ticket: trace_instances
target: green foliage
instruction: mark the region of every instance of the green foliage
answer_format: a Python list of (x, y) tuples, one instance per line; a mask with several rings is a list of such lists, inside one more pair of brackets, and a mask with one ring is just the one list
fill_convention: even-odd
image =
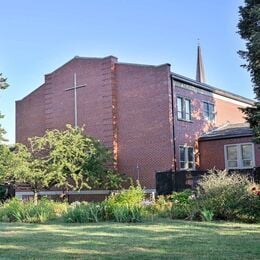
[(61, 217), (67, 210), (67, 203), (62, 203), (54, 202), (47, 199), (43, 199), (39, 201), (38, 205), (36, 205), (32, 202), (24, 202), (15, 198), (0, 206), (0, 221), (11, 222), (16, 222), (39, 223), (44, 223), (51, 220)]
[(125, 204), (121, 205), (115, 204), (117, 205), (113, 205), (112, 210), (113, 221), (124, 223), (122, 222), (142, 222), (144, 213), (144, 209), (141, 205), (137, 205)]
[(68, 210), (66, 214), (64, 215), (64, 219), (66, 222), (75, 223), (85, 223), (94, 222), (96, 223), (102, 220), (103, 220), (103, 211), (102, 204), (98, 203), (93, 203), (81, 202), (83, 203), (77, 202), (75, 202), (70, 205)]
[(241, 109), (245, 115), (245, 118), (249, 124), (252, 129), (254, 137), (253, 140), (256, 143), (260, 144), (260, 102), (255, 102), (254, 106), (250, 107), (243, 108)]
[(199, 209), (198, 209), (195, 195), (193, 191), (189, 189), (187, 189), (181, 192), (176, 192), (171, 195), (171, 199), (173, 203), (171, 210), (171, 217), (174, 219), (190, 219), (190, 220), (194, 219), (198, 219), (198, 213)]
[(111, 194), (103, 203), (104, 209), (105, 219), (113, 220), (119, 222), (140, 222), (143, 216), (144, 210), (143, 212), (142, 202), (145, 196), (144, 191), (138, 182), (136, 186), (132, 185), (127, 190), (123, 190), (119, 193), (115, 194)]
[(6, 147), (2, 146), (2, 151), (5, 155), (2, 161), (0, 158), (0, 170), (2, 169), (3, 174), (1, 176), (2, 181), (15, 181), (20, 184), (23, 183), (29, 185), (31, 189), (35, 195), (35, 202), (37, 205), (37, 193), (41, 190), (47, 188), (54, 182), (55, 178), (55, 174), (53, 171), (49, 171), (48, 165), (49, 161), (47, 157), (43, 155), (39, 156), (40, 151), (34, 149), (34, 143), (30, 141), (28, 147), (22, 144), (16, 144), (12, 151)]
[(109, 190), (113, 190), (117, 189), (122, 188), (122, 184), (126, 182), (127, 180), (126, 176), (122, 174), (120, 174), (114, 170), (110, 169), (106, 169), (105, 174), (104, 176), (101, 176), (99, 183), (99, 188), (107, 189)]
[(254, 89), (258, 100), (260, 100), (260, 0), (245, 0), (245, 5), (239, 7), (239, 11), (240, 17), (239, 24), (238, 22), (239, 33), (242, 39), (246, 40), (246, 51), (239, 51), (239, 53), (243, 59), (245, 59), (248, 64), (244, 65), (250, 73), (253, 82), (255, 86)]
[[(6, 145), (0, 145), (0, 183), (9, 182), (11, 182), (15, 180), (17, 175), (21, 172), (22, 173), (28, 170), (28, 164), (24, 162), (23, 158), (20, 156), (16, 156), (17, 151), (21, 148), (22, 151), (23, 146), (17, 146), (16, 148), (12, 147), (11, 148)], [(14, 149), (16, 149), (16, 152), (13, 152)]]
[(238, 25), (240, 35), (242, 39), (246, 40), (246, 51), (240, 51), (238, 52), (241, 57), (246, 60), (246, 64), (242, 66), (250, 72), (251, 79), (254, 85), (254, 91), (256, 95), (257, 102), (255, 102), (254, 106), (242, 109), (246, 116), (246, 120), (250, 123), (251, 128), (253, 128), (253, 132), (255, 137), (255, 142), (260, 143), (260, 0), (245, 0), (245, 6), (240, 6), (239, 10), (240, 18)]
[(211, 210), (203, 209), (201, 212), (202, 220), (207, 221), (207, 222), (212, 221), (214, 216), (214, 212)]
[(252, 187), (252, 183), (246, 177), (239, 174), (234, 174), (230, 175), (225, 171), (218, 171), (212, 170), (209, 175), (204, 176), (199, 183), (198, 194), (198, 198), (197, 200), (201, 209), (209, 210), (213, 212), (215, 218), (220, 219), (226, 219), (230, 220), (239, 219), (245, 219), (247, 218), (251, 221), (256, 221), (260, 216), (260, 198), (255, 194), (251, 191)]
[(193, 194), (192, 190), (191, 189), (187, 189), (181, 192), (175, 192), (171, 195), (171, 199), (174, 203), (178, 203), (185, 204), (189, 203)]
[(3, 78), (2, 73), (0, 73), (0, 89), (5, 89), (9, 86), (7, 82), (7, 78)]
[[(4, 136), (6, 133), (5, 129), (3, 128), (1, 124), (0, 125), (0, 143), (1, 143), (5, 141), (7, 141), (4, 137)], [(4, 118), (4, 117), (0, 112), (0, 119)]]
[(174, 219), (185, 219), (189, 218), (190, 214), (190, 206), (187, 204), (176, 204), (172, 206), (171, 211), (171, 217)]
[(145, 205), (145, 208), (148, 213), (148, 214), (152, 214), (152, 218), (155, 214), (156, 215), (160, 217), (164, 217), (165, 218), (170, 216), (171, 214), (171, 209), (173, 204), (169, 196), (165, 196), (161, 195), (153, 202), (148, 203), (148, 205)]
[(144, 199), (145, 195), (144, 191), (139, 183), (136, 186), (132, 185), (127, 189), (125, 189), (120, 192), (115, 194), (111, 194), (107, 200), (107, 204), (110, 205), (114, 204), (123, 205), (127, 205), (125, 204), (132, 205), (140, 205)]
[(108, 167), (112, 162), (111, 152), (98, 141), (93, 138), (85, 136), (82, 128), (74, 128), (68, 125), (64, 131), (54, 130), (46, 132), (44, 136), (40, 137), (29, 138), (27, 146), (17, 143), (12, 153), (4, 146), (0, 147), (0, 154), (3, 154), (2, 160), (0, 157), (0, 173), (3, 180), (14, 180), (19, 183), (24, 183), (28, 185), (34, 193), (35, 203), (37, 203), (38, 191), (55, 186), (64, 190), (79, 190), (83, 188), (109, 188), (113, 189), (120, 188), (123, 181), (123, 177)]
[(60, 187), (66, 190), (72, 189), (75, 190), (81, 190), (82, 188), (86, 188), (90, 189), (94, 187), (98, 188), (106, 186), (108, 188), (119, 188), (123, 180), (121, 176), (116, 172), (109, 169), (108, 165), (112, 163), (111, 151), (106, 148), (101, 142), (91, 137), (86, 136), (83, 131), (83, 128), (74, 128), (67, 124), (67, 128), (63, 131), (55, 130), (45, 132), (47, 133), (42, 137), (34, 137), (31, 141), (38, 154), (45, 154), (48, 160), (48, 171), (54, 173), (55, 173), (54, 178), (55, 186)]
[[(0, 90), (6, 89), (8, 86), (7, 79), (2, 77), (2, 73), (0, 73)], [(4, 141), (6, 141), (6, 138), (5, 140), (4, 135), (6, 132), (2, 127), (0, 123), (0, 143)], [(4, 117), (0, 112), (0, 119), (2, 119)]]
[(36, 150), (42, 153), (46, 153), (49, 161), (50, 171), (55, 172), (56, 176), (55, 178), (57, 187), (61, 187), (65, 189), (72, 189), (79, 190), (83, 188), (90, 188), (93, 186), (98, 186), (101, 180), (100, 175), (104, 175), (106, 168), (106, 164), (109, 163), (109, 151), (98, 141), (90, 137), (85, 136), (83, 133), (83, 129), (79, 128), (74, 128), (68, 125), (64, 131), (55, 130), (49, 131), (42, 137), (36, 137), (31, 140)]

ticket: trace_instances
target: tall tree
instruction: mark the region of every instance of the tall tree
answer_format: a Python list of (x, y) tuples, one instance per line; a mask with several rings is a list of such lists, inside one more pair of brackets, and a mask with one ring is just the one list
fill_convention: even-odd
[[(2, 75), (0, 72), (0, 90), (6, 89), (8, 87), (7, 80), (6, 78), (2, 77)], [(0, 144), (3, 141), (5, 141), (4, 136), (5, 132), (6, 133), (4, 129), (3, 130), (1, 123), (0, 125)], [(0, 111), (0, 118), (1, 120), (4, 116), (1, 113)]]
[(241, 57), (246, 60), (246, 64), (241, 66), (246, 68), (250, 73), (251, 79), (253, 83), (253, 86), (256, 97), (256, 101), (254, 105), (241, 110), (244, 112), (246, 120), (249, 122), (250, 126), (253, 130), (254, 136), (254, 140), (256, 143), (260, 143), (260, 0), (245, 0), (245, 5), (239, 7), (240, 19), (238, 25), (240, 37), (246, 41), (246, 50), (244, 51), (241, 50), (238, 52)]

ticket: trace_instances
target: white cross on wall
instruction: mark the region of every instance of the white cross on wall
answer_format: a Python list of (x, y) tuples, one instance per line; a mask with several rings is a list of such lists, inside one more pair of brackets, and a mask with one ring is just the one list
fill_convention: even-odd
[(76, 73), (74, 73), (73, 87), (71, 88), (65, 89), (65, 91), (75, 90), (74, 91), (74, 127), (76, 128), (78, 125), (78, 113), (77, 109), (78, 111), (77, 104), (77, 89), (88, 86), (85, 84), (86, 85), (81, 85), (77, 86), (77, 80)]

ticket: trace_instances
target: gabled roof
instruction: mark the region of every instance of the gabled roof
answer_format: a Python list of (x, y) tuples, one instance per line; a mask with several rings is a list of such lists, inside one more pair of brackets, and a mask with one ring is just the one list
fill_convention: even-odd
[(222, 126), (214, 129), (204, 134), (200, 137), (199, 136), (199, 141), (210, 140), (224, 139), (235, 138), (244, 137), (248, 137), (252, 136), (252, 129), (248, 126), (250, 125), (246, 123), (228, 124)]

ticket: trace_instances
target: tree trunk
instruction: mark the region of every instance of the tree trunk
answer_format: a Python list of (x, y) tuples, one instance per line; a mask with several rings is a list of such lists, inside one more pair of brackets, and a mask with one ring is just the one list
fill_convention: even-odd
[(34, 191), (34, 195), (33, 199), (34, 205), (37, 205), (38, 203), (38, 191)]

